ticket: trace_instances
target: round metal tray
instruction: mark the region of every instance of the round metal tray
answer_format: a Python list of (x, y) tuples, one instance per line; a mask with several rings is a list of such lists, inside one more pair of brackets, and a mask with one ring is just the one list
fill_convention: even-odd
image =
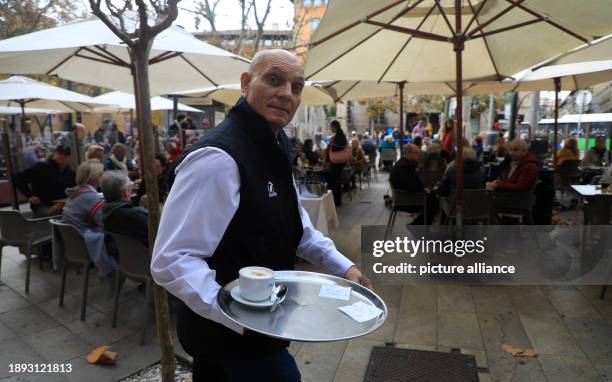
[[(230, 293), (231, 289), (238, 285), (238, 280), (234, 280), (220, 290), (217, 297), (218, 303), (222, 311), (228, 318), (250, 330), (276, 338), (307, 342), (323, 342), (349, 339), (362, 336), (372, 332), (382, 326), (388, 315), (388, 310), (383, 300), (370, 290), (358, 284), (345, 279), (334, 276), (311, 272), (295, 271), (275, 271), (276, 283), (287, 285), (288, 291), (285, 300), (272, 312), (265, 308), (255, 308), (244, 305), (234, 300)], [(362, 323), (358, 323), (336, 308), (353, 304), (359, 301), (375, 306), (383, 311), (379, 317)], [(349, 301), (319, 297), (320, 288), (325, 284), (330, 284), (352, 288)]]

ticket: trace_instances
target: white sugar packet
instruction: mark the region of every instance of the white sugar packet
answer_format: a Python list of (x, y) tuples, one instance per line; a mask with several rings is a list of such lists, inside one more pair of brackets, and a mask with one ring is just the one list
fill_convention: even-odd
[(349, 301), (350, 299), (351, 287), (343, 287), (331, 284), (325, 284), (321, 286), (319, 294), (320, 297)]
[(380, 309), (374, 306), (366, 304), (360, 301), (350, 305), (337, 308), (343, 312), (356, 321), (360, 323), (368, 321), (379, 316), (383, 311)]

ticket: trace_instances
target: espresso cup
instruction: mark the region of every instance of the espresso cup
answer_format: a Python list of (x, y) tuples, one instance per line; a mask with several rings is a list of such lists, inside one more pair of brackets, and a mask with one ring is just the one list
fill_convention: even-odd
[(273, 291), (275, 284), (274, 275), (274, 271), (268, 268), (255, 266), (240, 268), (238, 285), (240, 290), (240, 295), (244, 298), (251, 301), (261, 301), (269, 298)]

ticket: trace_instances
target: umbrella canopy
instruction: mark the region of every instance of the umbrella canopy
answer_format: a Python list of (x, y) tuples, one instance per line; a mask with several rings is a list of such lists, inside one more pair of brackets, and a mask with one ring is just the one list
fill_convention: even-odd
[[(57, 114), (59, 111), (45, 109), (31, 108), (24, 108), (23, 111), (25, 114), (32, 115), (40, 115)], [(0, 106), (0, 114), (5, 115), (13, 115), (22, 114), (22, 108), (13, 106)]]
[[(609, 16), (612, 12), (612, 2), (602, 0), (583, 2), (568, 0), (528, 0), (522, 1), (482, 0), (381, 0), (357, 2), (350, 0), (331, 0), (318, 28), (312, 38), (314, 47), (309, 50), (306, 71), (308, 79), (359, 80), (425, 82), (452, 81), (456, 79), (456, 61), (452, 53), (454, 41), (463, 44), (463, 80), (498, 80), (571, 49), (612, 32)], [(459, 42), (455, 37), (457, 22), (461, 24), (461, 37)]]
[(54, 86), (25, 77), (19, 76), (13, 76), (5, 80), (0, 81), (0, 106), (19, 106), (23, 107), (27, 106), (35, 108), (48, 109), (63, 112), (83, 112), (88, 111), (94, 107), (106, 103), (85, 95)]
[[(174, 93), (180, 95), (199, 97), (207, 96), (218, 102), (228, 105), (233, 106), (243, 94), (239, 83), (236, 83), (227, 85), (185, 91)], [(325, 105), (334, 103), (334, 99), (328, 93), (321, 85), (308, 81), (306, 83), (301, 95), (301, 104), (306, 105)]]
[(557, 65), (583, 62), (590, 61), (606, 61), (612, 59), (612, 34), (596, 41), (591, 44), (584, 45), (575, 49), (552, 60), (547, 63), (549, 65)]
[[(133, 80), (129, 68), (131, 60), (127, 47), (103, 22), (96, 18), (23, 35), (0, 41), (0, 73), (38, 74), (57, 75), (62, 78), (112, 89), (133, 93)], [(152, 95), (166, 94), (178, 90), (199, 87), (215, 86), (238, 81), (240, 73), (248, 70), (248, 60), (201, 41), (179, 27), (172, 26), (156, 36), (151, 49), (149, 75)]]
[[(109, 104), (116, 105), (118, 106), (116, 108), (110, 107), (105, 107), (95, 108), (94, 111), (128, 111), (137, 109), (134, 95), (118, 91), (113, 91), (93, 98), (98, 101)], [(163, 97), (157, 96), (151, 98), (151, 111), (162, 110), (173, 110), (173, 101)], [(203, 111), (180, 103), (177, 104), (177, 110), (188, 112), (199, 113)]]

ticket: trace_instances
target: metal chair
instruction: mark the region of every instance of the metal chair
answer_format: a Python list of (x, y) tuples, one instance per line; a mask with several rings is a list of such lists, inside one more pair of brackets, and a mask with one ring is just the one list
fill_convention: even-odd
[(149, 312), (149, 304), (152, 285), (152, 280), (150, 272), (150, 257), (148, 248), (139, 241), (131, 237), (113, 233), (109, 233), (114, 241), (119, 254), (118, 271), (116, 274), (114, 303), (112, 321), (112, 327), (116, 328), (120, 292), (122, 285), (122, 276), (132, 280), (145, 283), (145, 300), (143, 306), (142, 314), (141, 345), (145, 343), (146, 328)]
[(404, 207), (419, 207), (423, 208), (423, 214), (424, 222), (427, 222), (427, 194), (423, 192), (409, 192), (395, 189), (391, 189), (392, 195), (392, 209), (385, 233), (385, 240), (393, 226), (398, 212), (405, 212)]
[(561, 192), (561, 196), (564, 196), (565, 192), (570, 189), (571, 184), (579, 184), (581, 180), (581, 173), (579, 169), (581, 162), (580, 160), (565, 160), (561, 165), (557, 166), (556, 172), (557, 178), (558, 176), (559, 189)]
[(386, 170), (389, 171), (390, 169), (396, 161), (397, 159), (397, 153), (396, 149), (386, 148), (387, 149), (382, 149), (380, 153), (380, 162), (384, 165)]
[[(44, 244), (51, 242), (51, 226), (48, 221), (54, 217), (49, 217), (32, 219), (17, 210), (5, 210), (0, 212), (0, 266), (1, 268), (2, 251), (5, 246), (14, 246), (25, 247), (26, 263), (26, 275), (25, 292), (29, 294), (30, 277), (32, 254), (33, 249), (39, 249)], [(39, 256), (40, 266), (42, 270), (42, 261)]]
[(496, 217), (501, 214), (515, 216), (519, 216), (519, 223), (523, 225), (526, 216), (528, 223), (526, 224), (533, 224), (534, 220), (533, 215), (533, 208), (535, 205), (535, 195), (534, 191), (539, 181), (537, 181), (529, 192), (499, 192), (495, 191), (489, 193), (491, 203), (492, 215)]
[[(467, 221), (471, 221), (486, 220), (489, 225), (491, 221), (491, 205), (487, 189), (465, 189), (463, 192), (463, 218)], [(456, 220), (456, 215), (454, 205), (456, 196), (454, 191), (447, 197), (442, 198), (442, 206), (446, 215), (449, 220)]]
[(419, 170), (418, 175), (421, 180), (425, 188), (433, 189), (442, 179), (443, 177), (443, 172), (432, 170)]
[(350, 166), (345, 166), (342, 170), (341, 176), (340, 178), (341, 188), (345, 188), (348, 192), (349, 196), (349, 200), (353, 201), (352, 200), (352, 179), (354, 172), (353, 168)]
[(67, 270), (69, 264), (77, 264), (83, 267), (84, 271), (82, 292), (81, 301), (81, 309), (80, 320), (84, 322), (85, 318), (90, 266), (92, 262), (90, 259), (89, 252), (84, 238), (74, 226), (52, 218), (51, 223), (59, 233), (60, 246), (62, 257), (62, 276), (60, 290), (59, 307), (63, 307)]

